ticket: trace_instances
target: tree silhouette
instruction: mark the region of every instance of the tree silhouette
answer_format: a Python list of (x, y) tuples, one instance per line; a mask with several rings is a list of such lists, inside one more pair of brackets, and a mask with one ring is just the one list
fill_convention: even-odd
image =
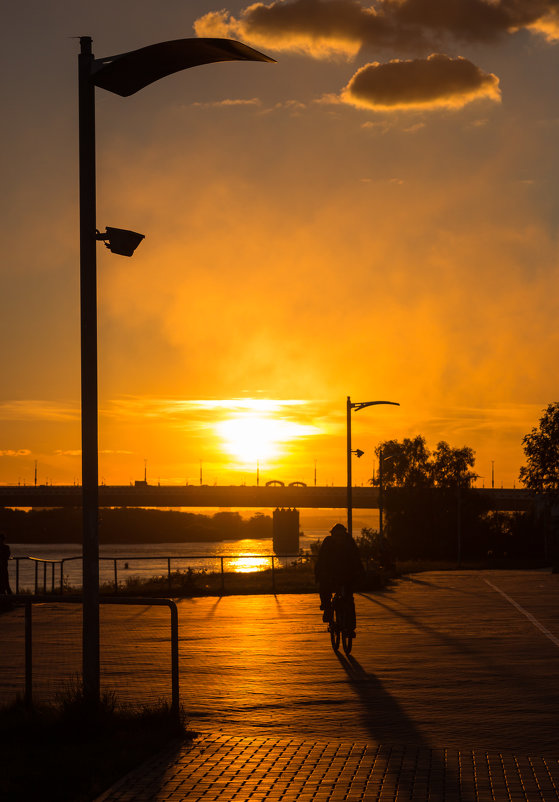
[[(460, 526), (463, 555), (467, 559), (486, 555), (489, 550), (495, 551), (493, 531), (498, 529), (498, 522), (486, 521), (487, 502), (471, 488), (471, 481), (477, 476), (472, 470), (475, 463), (475, 451), (469, 447), (453, 448), (445, 441), (440, 441), (434, 450), (430, 451), (423, 436), (386, 441), (377, 446), (376, 453), (382, 463), (382, 470), (371, 480), (371, 484), (383, 487), (384, 532), (386, 543), (398, 559), (455, 559), (457, 555), (457, 527)], [(499, 547), (499, 554), (507, 549)]]
[[(413, 438), (404, 438), (401, 442), (390, 440), (380, 444), (375, 450), (377, 457), (383, 461), (382, 470), (382, 481), (385, 488), (398, 487), (419, 488), (434, 487), (445, 488), (461, 486), (468, 487), (477, 474), (469, 470), (475, 463), (475, 452), (469, 447), (453, 448), (445, 441), (440, 441), (432, 453), (428, 450), (424, 436), (418, 435)], [(377, 487), (380, 483), (380, 470), (378, 475), (369, 481)]]
[(468, 469), (475, 465), (475, 452), (470, 447), (454, 448), (450, 447), (446, 441), (440, 441), (432, 455), (431, 468), (431, 474), (435, 487), (454, 487), (459, 486), (468, 487), (472, 479), (476, 478), (476, 474)]
[[(404, 438), (401, 443), (396, 440), (390, 440), (380, 444), (375, 450), (377, 457), (383, 460), (383, 474), (382, 479), (384, 487), (425, 487), (431, 485), (430, 470), (429, 464), (430, 454), (424, 436), (418, 435), (414, 438)], [(371, 484), (379, 486), (380, 482), (380, 474), (370, 480)]]
[(534, 427), (530, 433), (524, 436), (522, 441), (527, 461), (527, 465), (520, 468), (520, 479), (528, 489), (537, 492), (559, 492), (559, 402), (554, 402), (548, 405), (543, 415), (540, 419), (538, 427)]

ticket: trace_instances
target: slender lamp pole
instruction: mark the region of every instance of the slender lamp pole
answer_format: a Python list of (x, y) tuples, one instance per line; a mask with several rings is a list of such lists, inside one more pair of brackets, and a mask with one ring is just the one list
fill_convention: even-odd
[[(350, 396), (347, 397), (346, 414), (347, 422), (346, 426), (347, 434), (347, 525), (348, 533), (352, 536), (352, 467), (351, 460), (352, 456), (351, 437), (351, 410), (358, 411), (366, 407), (376, 405), (399, 405), (399, 402), (383, 401), (357, 402), (351, 402)], [(355, 453), (360, 456), (364, 453), (357, 449)]]
[(85, 697), (95, 701), (100, 698), (99, 645), (99, 602), (98, 489), (98, 398), (97, 375), (97, 289), (96, 266), (96, 167), (95, 144), (95, 86), (91, 79), (93, 61), (91, 37), (80, 37), (81, 52), (78, 58), (79, 80), (79, 188), (80, 210), (80, 298), (81, 320), (81, 401), (83, 550), (83, 680)]
[(381, 447), (379, 455), (379, 537), (382, 543), (383, 535), (383, 506), (384, 502), (383, 493), (383, 451)]
[(97, 309), (96, 241), (108, 241), (108, 247), (114, 253), (130, 256), (143, 237), (134, 232), (110, 228), (103, 234), (97, 232), (96, 217), (95, 96), (95, 88), (99, 87), (125, 98), (163, 77), (188, 68), (221, 61), (254, 61), (271, 62), (275, 60), (235, 40), (213, 38), (183, 39), (158, 43), (133, 51), (101, 59), (94, 59), (91, 36), (82, 36), (80, 40), (80, 53), (78, 57), (79, 117), (79, 181), (81, 362), (82, 460), (83, 559), (83, 693), (90, 702), (98, 702), (100, 694), (99, 625), (98, 466)]

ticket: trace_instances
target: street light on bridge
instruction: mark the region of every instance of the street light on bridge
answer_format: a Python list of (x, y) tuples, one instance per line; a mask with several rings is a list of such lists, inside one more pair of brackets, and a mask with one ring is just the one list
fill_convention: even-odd
[(78, 58), (79, 110), (80, 292), (81, 350), (82, 482), (83, 536), (83, 673), (84, 693), (93, 701), (99, 700), (99, 631), (98, 456), (97, 326), (96, 242), (101, 239), (113, 253), (130, 256), (144, 237), (141, 233), (109, 227), (101, 235), (96, 225), (95, 88), (99, 87), (123, 97), (130, 96), (158, 79), (188, 68), (216, 62), (237, 60), (270, 62), (274, 60), (242, 43), (225, 39), (183, 39), (159, 43), (126, 53), (100, 59), (93, 57), (91, 36), (80, 37), (81, 50)]
[(351, 414), (352, 410), (358, 411), (367, 407), (375, 405), (399, 405), (399, 402), (385, 401), (351, 402), (350, 396), (348, 396), (346, 409), (347, 419), (347, 528), (350, 535), (352, 535), (352, 465), (351, 461), (352, 453), (356, 454), (358, 458), (362, 456), (364, 452), (358, 449), (352, 452), (351, 443)]

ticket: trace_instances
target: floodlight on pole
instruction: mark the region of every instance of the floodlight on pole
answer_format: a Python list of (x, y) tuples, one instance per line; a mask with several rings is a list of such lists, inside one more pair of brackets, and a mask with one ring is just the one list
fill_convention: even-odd
[(362, 456), (364, 452), (357, 450), (353, 452), (351, 446), (351, 414), (352, 410), (359, 411), (367, 407), (375, 405), (399, 405), (399, 402), (385, 401), (352, 402), (350, 396), (348, 396), (346, 405), (347, 449), (347, 529), (349, 534), (352, 535), (352, 469), (351, 458), (353, 453), (356, 453), (358, 457)]
[(106, 231), (103, 233), (96, 231), (96, 241), (103, 241), (106, 247), (113, 253), (124, 256), (131, 257), (138, 246), (145, 237), (145, 235), (129, 230), (110, 227), (106, 227)]
[(95, 88), (101, 88), (126, 98), (159, 79), (188, 68), (223, 61), (250, 61), (271, 62), (275, 60), (242, 43), (226, 39), (183, 39), (158, 43), (133, 51), (101, 59), (94, 59), (91, 36), (82, 36), (80, 40), (80, 53), (78, 58), (79, 127), (80, 277), (82, 481), (83, 539), (83, 679), (84, 693), (91, 702), (98, 702), (100, 693), (99, 630), (98, 459), (97, 310), (96, 242), (101, 239), (113, 253), (130, 256), (143, 238), (141, 234), (121, 229), (109, 228), (101, 235), (96, 226)]

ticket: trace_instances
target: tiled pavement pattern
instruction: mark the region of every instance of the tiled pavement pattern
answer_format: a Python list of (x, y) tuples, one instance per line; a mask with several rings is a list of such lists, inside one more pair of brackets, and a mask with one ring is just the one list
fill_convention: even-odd
[(245, 737), (209, 733), (201, 736), (190, 745), (174, 746), (121, 780), (99, 798), (97, 802), (143, 802), (165, 800), (173, 802), (328, 802), (384, 802), (388, 800), (422, 800), (426, 802), (539, 802), (559, 799), (559, 760), (518, 756), (507, 753), (488, 753), (482, 750), (464, 751), (403, 746), (380, 746), (363, 743), (330, 742), (268, 737)]

